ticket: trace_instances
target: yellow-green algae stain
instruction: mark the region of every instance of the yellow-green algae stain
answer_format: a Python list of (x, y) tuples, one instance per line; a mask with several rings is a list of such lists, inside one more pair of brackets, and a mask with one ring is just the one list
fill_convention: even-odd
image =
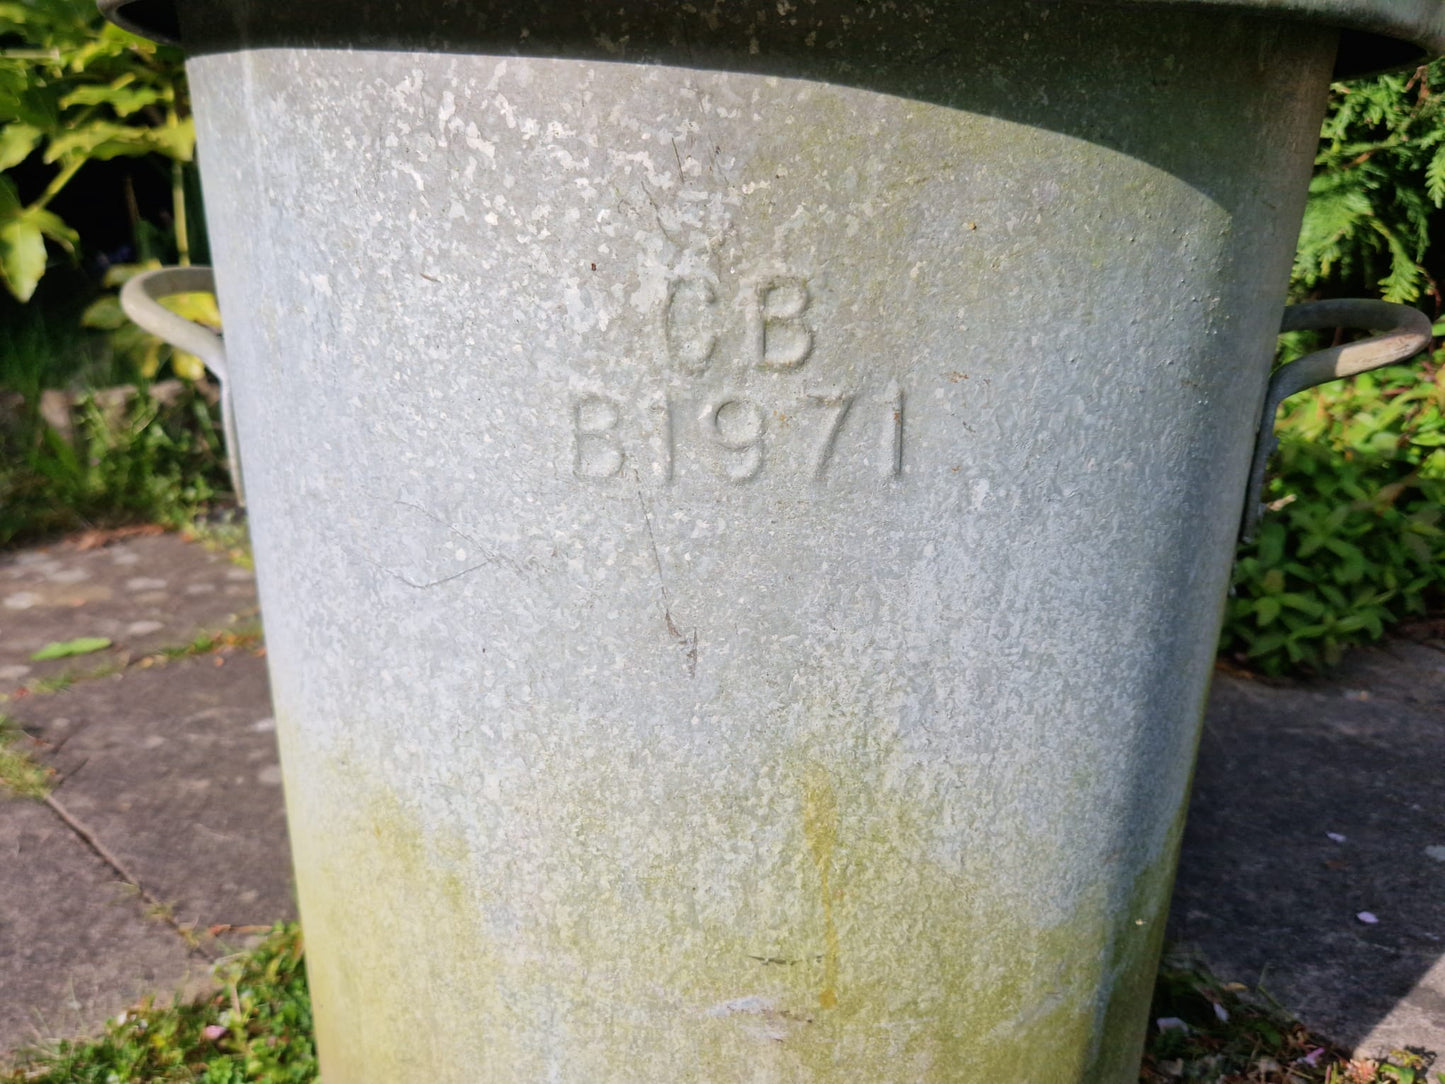
[(823, 987), (819, 995), (818, 1004), (822, 1009), (831, 1009), (837, 1006), (836, 988), (838, 973), (838, 936), (833, 914), (833, 893), (831, 885), (831, 871), (833, 852), (837, 841), (838, 821), (837, 799), (830, 781), (822, 771), (814, 771), (805, 785), (803, 820), (803, 830), (818, 871), (821, 905), (824, 921)]
[[(911, 788), (888, 764), (895, 751), (869, 726), (847, 721), (845, 728), (802, 742), (767, 768), (754, 793), (699, 781), (662, 809), (637, 800), (635, 777), (601, 768), (602, 757), (576, 756), (551, 766), (513, 809), (550, 858), (540, 890), (487, 863), (462, 825), (421, 824), (416, 806), (334, 754), (311, 753), (304, 775), (314, 784), (292, 798), (310, 966), (326, 1084), (562, 1080), (596, 1082), (935, 1082), (1035, 1084), (1123, 1084), (1133, 1082), (1178, 833), (1132, 887), (1104, 869), (1067, 921), (1040, 928), (981, 873), (946, 867), (928, 856), (940, 811), (926, 789)], [(714, 852), (773, 829), (780, 843), (763, 880), (709, 878)], [(629, 820), (657, 838), (654, 860), (627, 891), (620, 821)], [(752, 892), (778, 891), (785, 918), (764, 929), (749, 922)], [(709, 908), (699, 891), (736, 895), (733, 910)], [(495, 904), (514, 919), (508, 931), (486, 917)]]
[(484, 1059), (508, 1058), (506, 1021), (488, 980), (494, 971), (475, 898), (456, 865), (456, 839), (437, 841), (386, 790), (352, 786), (357, 777), (349, 776), (341, 801), (326, 801), (327, 789), (341, 782), (333, 775), (323, 783), (311, 773), (308, 787), (288, 790), (288, 810), (307, 947), (306, 964), (325, 1083), (436, 1081), (484, 1079), (470, 1070)]

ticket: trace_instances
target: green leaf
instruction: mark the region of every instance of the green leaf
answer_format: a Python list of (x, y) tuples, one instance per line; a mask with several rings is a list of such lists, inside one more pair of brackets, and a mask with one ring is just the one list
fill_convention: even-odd
[(184, 121), (172, 127), (151, 129), (151, 141), (156, 151), (180, 162), (189, 162), (193, 160), (196, 140), (194, 121), (187, 117)]
[(127, 117), (163, 99), (161, 92), (155, 88), (143, 87), (88, 84), (80, 87), (60, 100), (62, 108), (74, 106), (107, 105), (121, 118)]
[(46, 163), (54, 163), (71, 156), (96, 158), (104, 160), (120, 156), (140, 156), (154, 150), (148, 129), (106, 121), (93, 121), (51, 140), (44, 156)]
[(100, 637), (82, 637), (73, 640), (50, 643), (34, 653), (30, 656), (32, 661), (44, 661), (93, 653), (110, 647), (112, 643), (111, 639)]
[[(1260, 561), (1267, 566), (1276, 566), (1283, 558), (1287, 533), (1283, 524), (1276, 520), (1270, 520), (1264, 524), (1260, 531), (1258, 549)], [(1282, 582), (1279, 589), (1282, 589)]]
[(36, 224), (45, 236), (69, 248), (80, 241), (78, 233), (70, 227), (57, 215), (43, 208), (32, 208), (23, 213), (25, 217)]
[(7, 170), (25, 160), (39, 143), (42, 133), (38, 128), (19, 122), (13, 122), (0, 129), (0, 171)]
[(1418, 447), (1428, 447), (1432, 448), (1445, 446), (1445, 429), (1434, 429), (1434, 430), (1416, 433), (1409, 438), (1411, 443)]
[(120, 306), (118, 295), (108, 294), (100, 297), (85, 309), (81, 317), (81, 326), (103, 330), (113, 331), (126, 326), (128, 320)]
[(10, 292), (22, 303), (29, 300), (45, 270), (46, 262), (44, 235), (40, 226), (29, 217), (21, 216), (0, 223), (0, 271)]
[(0, 25), (8, 29), (12, 28), (18, 31), (31, 19), (32, 11), (23, 4), (12, 2), (0, 3)]
[(12, 181), (4, 175), (0, 175), (0, 220), (17, 215), (22, 208), (17, 191)]
[(1316, 598), (1296, 593), (1289, 593), (1278, 596), (1280, 603), (1293, 609), (1312, 617), (1317, 617), (1325, 612), (1325, 608)]
[(36, 79), (31, 75), (18, 95), (13, 108), (14, 118), (45, 131), (52, 131), (60, 125), (57, 91), (45, 82)]

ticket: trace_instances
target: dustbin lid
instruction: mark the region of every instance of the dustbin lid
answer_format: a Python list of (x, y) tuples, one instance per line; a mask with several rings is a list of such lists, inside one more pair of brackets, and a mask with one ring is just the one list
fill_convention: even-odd
[[(1341, 77), (1408, 65), (1424, 59), (1445, 54), (1445, 0), (1101, 0), (1105, 2), (1179, 6), (1202, 6), (1328, 22), (1343, 28), (1343, 33), (1336, 74)], [(98, 5), (108, 19), (126, 29), (163, 43), (183, 45), (176, 7), (187, 0), (98, 0)]]

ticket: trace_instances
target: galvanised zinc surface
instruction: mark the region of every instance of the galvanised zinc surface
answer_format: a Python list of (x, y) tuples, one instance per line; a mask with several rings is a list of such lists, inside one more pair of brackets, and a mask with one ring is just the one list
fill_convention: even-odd
[[(1134, 1080), (1199, 720), (1249, 461), (1335, 46), (1332, 30), (1175, 6), (1144, 19), (1120, 6), (1005, 3), (943, 9), (831, 7), (816, 39), (816, 68), (754, 71), (670, 63), (371, 48), (206, 48), (190, 62), (214, 255), (232, 365), (323, 1067), (336, 1084), (523, 1082), (1125, 1084)], [(710, 33), (739, 41), (779, 9), (773, 1), (720, 7)]]

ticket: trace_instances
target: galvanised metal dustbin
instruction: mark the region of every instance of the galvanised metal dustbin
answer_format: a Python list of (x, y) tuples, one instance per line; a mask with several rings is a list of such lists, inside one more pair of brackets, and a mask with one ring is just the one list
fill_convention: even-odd
[[(113, 15), (186, 44), (266, 628), (322, 1061), (327, 1082), (1125, 1082), (1135, 1077), (1204, 695), (1330, 73), (1445, 47), (1440, 0), (882, 3), (853, 0), (709, 2), (112, 0)], [(1358, 363), (1348, 351), (1311, 363), (1310, 380)], [(1386, 344), (1392, 358), (1421, 345), (1418, 326)]]

